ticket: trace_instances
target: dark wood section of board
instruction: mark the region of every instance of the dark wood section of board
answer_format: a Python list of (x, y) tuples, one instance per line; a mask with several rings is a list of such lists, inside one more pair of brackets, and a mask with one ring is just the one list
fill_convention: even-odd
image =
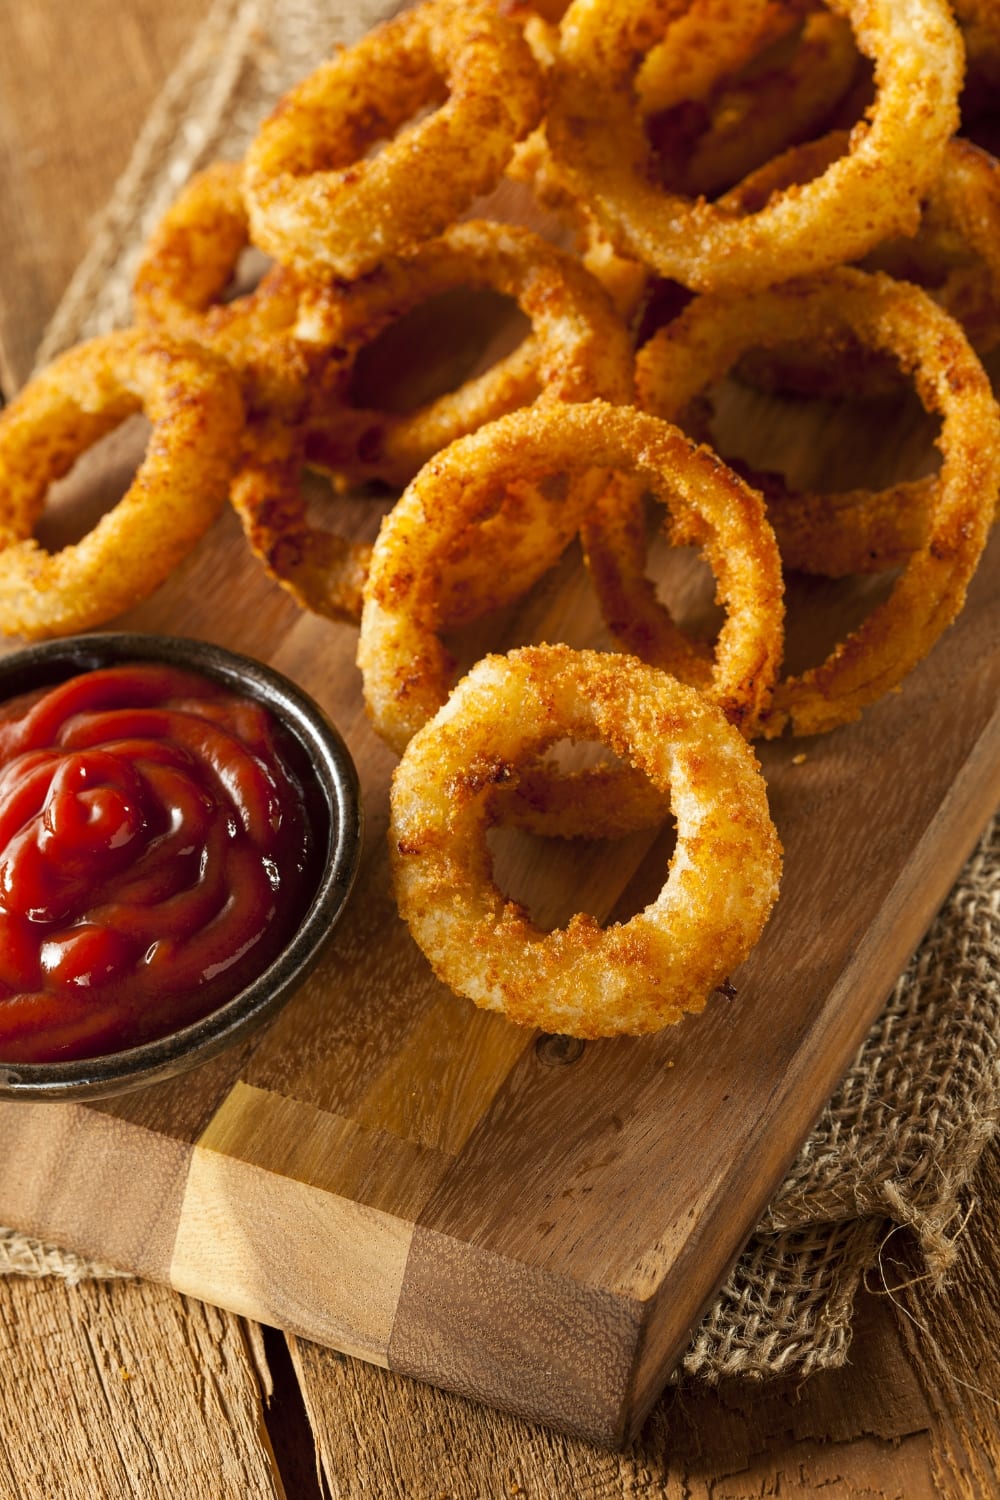
[[(282, 1495), (307, 1493), (303, 1476), (319, 1472), (329, 1493), (423, 1496), (516, 1494), (746, 1496), (764, 1494), (995, 1495), (1000, 1453), (997, 1299), (1000, 1198), (997, 1156), (989, 1152), (976, 1181), (949, 1292), (934, 1296), (903, 1232), (892, 1235), (862, 1306), (848, 1368), (809, 1380), (669, 1391), (655, 1403), (637, 1441), (626, 1453), (611, 1453), (292, 1337), (289, 1362), (271, 1359), (255, 1324), (144, 1282), (0, 1281), (6, 1379), (0, 1405), (0, 1490), (20, 1496)], [(0, 185), (6, 210), (0, 218), (0, 375), (6, 395), (24, 378), (44, 323), (85, 245), (89, 224), (110, 189), (151, 98), (201, 13), (187, 0), (165, 10), (143, 1), (82, 0), (70, 10), (51, 0), (0, 17)], [(76, 1165), (91, 1187), (102, 1179), (98, 1133), (139, 1130), (164, 1181), (211, 1119), (217, 1079), (205, 1080), (206, 1095), (119, 1102), (86, 1112), (100, 1127)], [(425, 1206), (406, 1270), (428, 1282), (420, 1301), (443, 1294), (454, 1202), (443, 1187)], [(169, 1194), (136, 1209), (119, 1257), (162, 1261), (173, 1231)], [(297, 629), (293, 609), (276, 593), (239, 637), (262, 655), (277, 633)], [(830, 763), (811, 750), (797, 785), (818, 814), (833, 819)], [(926, 921), (919, 880), (891, 891), (897, 919), (919, 931)], [(30, 1111), (0, 1121), (6, 1143), (33, 1130)], [(975, 819), (952, 806), (955, 859)], [(422, 1375), (419, 1330), (411, 1326), (405, 1360)], [(940, 704), (930, 690), (911, 708), (932, 722)], [(505, 1059), (512, 1077), (531, 1068), (531, 1053)], [(57, 1150), (47, 1125), (31, 1153)], [(68, 1110), (62, 1151), (78, 1151)], [(612, 1366), (589, 1377), (610, 1387), (620, 1378)], [(545, 1211), (528, 1193), (517, 1204), (523, 1214)], [(906, 761), (905, 719), (896, 724), (898, 754)], [(193, 575), (204, 585), (216, 566), (203, 560)], [(623, 1150), (641, 1151), (625, 1120)], [(996, 654), (995, 634), (982, 644), (982, 662)], [(592, 1066), (589, 1049), (564, 1072)], [(957, 786), (977, 768), (956, 763)], [(484, 1218), (483, 1262), (494, 1255)], [(219, 621), (218, 636), (237, 634), (233, 622)], [(285, 660), (311, 649), (302, 636)]]

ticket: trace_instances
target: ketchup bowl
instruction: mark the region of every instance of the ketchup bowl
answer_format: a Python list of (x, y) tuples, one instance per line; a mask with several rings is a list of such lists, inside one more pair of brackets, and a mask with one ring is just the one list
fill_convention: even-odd
[(198, 640), (131, 633), (86, 635), (34, 645), (0, 658), (0, 1099), (89, 1099), (128, 1091), (176, 1076), (243, 1040), (275, 1016), (319, 960), (349, 897), (361, 853), (363, 818), (356, 769), (341, 736), (314, 701), (288, 678), (257, 661)]

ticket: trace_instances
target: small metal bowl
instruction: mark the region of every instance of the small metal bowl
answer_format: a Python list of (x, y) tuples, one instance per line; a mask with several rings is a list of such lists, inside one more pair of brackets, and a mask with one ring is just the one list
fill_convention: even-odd
[(63, 1100), (100, 1097), (126, 1092), (170, 1078), (204, 1062), (249, 1036), (277, 1013), (317, 963), (351, 891), (361, 853), (363, 818), (356, 769), (342, 738), (318, 706), (291, 681), (257, 661), (198, 640), (124, 633), (87, 635), (39, 644), (0, 658), (0, 702), (91, 670), (128, 663), (153, 662), (192, 670), (266, 706), (301, 752), (298, 767), (317, 832), (324, 819), (315, 891), (296, 932), (276, 958), (251, 984), (201, 1019), (153, 1041), (92, 1058), (56, 1063), (0, 1063), (0, 1099)]

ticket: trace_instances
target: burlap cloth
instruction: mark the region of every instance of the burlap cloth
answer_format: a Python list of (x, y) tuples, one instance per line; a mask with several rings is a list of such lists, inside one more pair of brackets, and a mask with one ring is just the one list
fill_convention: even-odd
[[(996, 1127), (1000, 1097), (1000, 879), (1000, 823), (993, 823), (796, 1162), (687, 1353), (682, 1370), (691, 1377), (802, 1375), (845, 1362), (855, 1293), (886, 1235), (901, 1224), (913, 1230), (932, 1279), (943, 1282), (955, 1253), (952, 1240), (973, 1206), (963, 1201), (977, 1160)], [(217, 0), (158, 101), (84, 260), (46, 335), (39, 361), (80, 338), (130, 321), (129, 290), (137, 252), (149, 229), (192, 172), (220, 156), (238, 158), (270, 103), (340, 41), (349, 43), (394, 6), (387, 0), (360, 0), (356, 6), (317, 5), (300, 0)], [(11, 1232), (0, 1231), (0, 1272), (69, 1278), (117, 1273)]]

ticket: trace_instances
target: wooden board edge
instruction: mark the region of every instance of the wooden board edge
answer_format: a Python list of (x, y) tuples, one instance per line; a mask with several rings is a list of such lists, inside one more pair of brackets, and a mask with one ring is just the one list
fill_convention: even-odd
[(194, 1147), (166, 1280), (175, 1290), (376, 1364), (386, 1365), (388, 1344), (413, 1227), (398, 1217), (315, 1186), (203, 1146)]
[(164, 1282), (167, 1278), (191, 1153), (189, 1144), (78, 1104), (29, 1103), (17, 1101), (0, 1103), (0, 1127), (5, 1145), (0, 1181), (0, 1221), (37, 1239), (150, 1280)]
[(625, 1440), (629, 1398), (646, 1310), (644, 1304), (614, 1291), (575, 1281), (565, 1275), (509, 1259), (418, 1225), (414, 1231), (388, 1350), (388, 1367), (397, 1372), (603, 1447), (619, 1448)]
[[(868, 927), (831, 993), (828, 1009), (837, 1010), (837, 994), (862, 987), (870, 997), (870, 1005), (857, 1014), (853, 1027), (841, 1030), (838, 1066), (830, 1094), (860, 1048), (901, 974), (940, 910), (1000, 802), (1000, 706), (976, 742), (882, 906), (877, 927)], [(707, 1287), (692, 1316), (678, 1321), (675, 1304), (668, 1295), (674, 1276), (664, 1280), (649, 1299), (641, 1333), (634, 1384), (629, 1393), (623, 1424), (624, 1442), (633, 1441), (680, 1362), (694, 1334), (721, 1291), (773, 1195), (775, 1183), (753, 1201), (753, 1213), (720, 1278)], [(674, 1273), (699, 1259), (702, 1234), (694, 1234), (670, 1270)], [(783, 1167), (787, 1171), (816, 1119), (812, 1119), (800, 1137), (800, 1143)], [(713, 1217), (711, 1207), (703, 1220), (702, 1235)], [(795, 1089), (795, 1078), (788, 1079), (789, 1093)]]

